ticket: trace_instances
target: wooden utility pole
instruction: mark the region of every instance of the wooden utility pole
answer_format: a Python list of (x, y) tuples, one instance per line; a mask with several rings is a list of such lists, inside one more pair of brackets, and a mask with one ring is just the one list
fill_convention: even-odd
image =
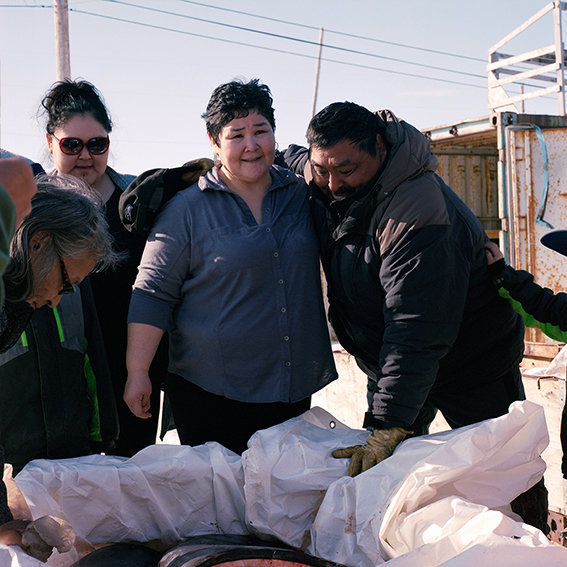
[(311, 117), (315, 116), (317, 99), (319, 78), (320, 72), (321, 57), (323, 41), (323, 28), (320, 28), (318, 53), (316, 69), (314, 90)]
[(68, 0), (54, 0), (55, 36), (56, 57), (57, 79), (59, 81), (71, 78), (70, 65), (69, 39), (68, 16)]

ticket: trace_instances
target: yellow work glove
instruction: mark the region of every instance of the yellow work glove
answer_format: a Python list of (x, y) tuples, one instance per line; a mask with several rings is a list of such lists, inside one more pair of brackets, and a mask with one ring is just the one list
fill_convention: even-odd
[(333, 451), (332, 456), (336, 458), (350, 458), (348, 474), (352, 477), (369, 469), (391, 455), (398, 444), (401, 443), (410, 432), (400, 427), (394, 427), (385, 429), (374, 429), (368, 437), (364, 445), (357, 445), (344, 448), (340, 448)]

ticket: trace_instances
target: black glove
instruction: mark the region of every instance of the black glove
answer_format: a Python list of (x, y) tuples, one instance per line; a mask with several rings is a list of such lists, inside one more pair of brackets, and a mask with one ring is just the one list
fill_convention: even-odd
[(133, 180), (121, 196), (119, 202), (119, 212), (122, 223), (130, 232), (138, 232), (147, 234), (150, 230), (158, 213), (166, 202), (178, 191), (190, 186), (213, 167), (214, 162), (206, 157), (188, 162), (179, 168), (159, 169), (154, 169), (146, 171)]
[(501, 286), (503, 279), (504, 272), (507, 266), (504, 259), (502, 258), (491, 264), (489, 264), (487, 268), (488, 274), (494, 286), (498, 288)]

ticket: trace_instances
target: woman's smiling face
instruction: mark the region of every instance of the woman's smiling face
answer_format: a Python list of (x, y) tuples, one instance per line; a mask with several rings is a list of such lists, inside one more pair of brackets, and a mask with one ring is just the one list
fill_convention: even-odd
[(270, 179), (269, 172), (274, 160), (275, 150), (275, 135), (272, 127), (266, 118), (253, 109), (247, 116), (235, 118), (221, 128), (218, 138), (218, 144), (211, 140), (214, 150), (219, 156), (222, 165), (221, 172), (228, 180), (232, 180), (245, 184), (267, 183), (269, 187)]

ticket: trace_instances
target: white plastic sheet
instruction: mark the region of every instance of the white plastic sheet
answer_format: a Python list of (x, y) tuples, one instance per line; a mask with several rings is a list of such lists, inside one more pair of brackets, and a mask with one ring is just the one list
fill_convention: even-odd
[[(254, 435), (242, 459), (213, 442), (196, 448), (163, 445), (150, 447), (130, 459), (96, 456), (60, 461), (34, 461), (15, 478), (35, 518), (48, 513), (62, 516), (73, 525), (79, 537), (90, 543), (159, 540), (172, 543), (196, 534), (257, 532), (274, 536), (318, 556), (352, 567), (387, 565), (398, 567), (446, 566), (455, 567), (483, 564), (494, 566), (567, 565), (567, 549), (551, 544), (540, 532), (490, 508), (503, 507), (540, 478), (545, 465), (540, 456), (548, 441), (542, 408), (530, 402), (516, 402), (507, 415), (465, 428), (402, 442), (392, 457), (354, 479), (345, 476), (348, 462), (330, 457), (333, 448), (364, 441), (367, 432), (346, 428), (325, 411), (316, 407), (300, 417)], [(14, 559), (3, 561), (8, 548), (0, 548), (0, 566), (37, 567), (21, 553)], [(62, 556), (51, 566), (66, 567)]]
[[(164, 546), (171, 546), (192, 535), (223, 533), (246, 534), (242, 468), (240, 457), (217, 443), (208, 443), (199, 447), (156, 445), (146, 448), (130, 458), (96, 455), (55, 461), (39, 460), (29, 463), (15, 479), (27, 501), (33, 518), (41, 517), (50, 509), (50, 514), (67, 520), (73, 528), (78, 538), (92, 545), (126, 541), (145, 542), (155, 540), (162, 542)], [(55, 564), (55, 558), (48, 563)]]
[(365, 442), (368, 432), (348, 428), (323, 409), (313, 408), (301, 417), (292, 419), (252, 436), (248, 443), (248, 450), (244, 452), (242, 458), (245, 477), (246, 519), (251, 531), (257, 535), (272, 535), (293, 546), (304, 549), (309, 542), (309, 530), (319, 506), (330, 484), (347, 474), (348, 463), (347, 459), (335, 459), (331, 457), (332, 450)]
[[(439, 565), (445, 560), (461, 553), (485, 531), (478, 531), (483, 522), (469, 523), (488, 509), (503, 507), (541, 478), (545, 465), (540, 455), (549, 440), (541, 406), (528, 402), (515, 402), (505, 416), (456, 430), (408, 440), (400, 445), (393, 456), (354, 479), (342, 478), (330, 486), (311, 530), (312, 542), (308, 552), (349, 565), (370, 566), (408, 553), (423, 546), (434, 546), (451, 550), (454, 555), (447, 558), (442, 553), (432, 565)], [(515, 531), (510, 537), (527, 535), (531, 531), (518, 522), (510, 522)], [(562, 557), (567, 561), (566, 549)]]

